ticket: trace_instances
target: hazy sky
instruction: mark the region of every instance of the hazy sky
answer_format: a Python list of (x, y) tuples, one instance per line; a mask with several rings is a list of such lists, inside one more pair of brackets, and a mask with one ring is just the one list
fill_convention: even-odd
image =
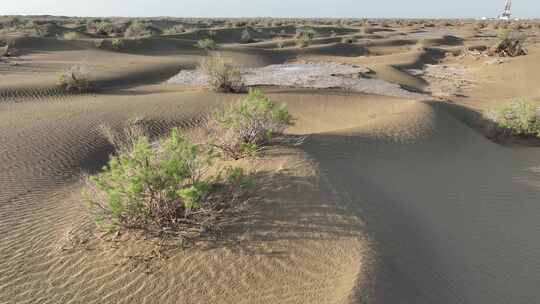
[[(504, 6), (504, 0), (376, 0), (372, 1), (364, 0), (152, 0), (0, 0), (0, 15), (19, 14), (40, 14), (82, 16), (157, 16), (200, 17), (248, 17), (252, 16), (265, 17), (485, 17), (493, 17), (499, 14)], [(540, 0), (514, 0), (514, 15), (520, 17), (540, 17)]]

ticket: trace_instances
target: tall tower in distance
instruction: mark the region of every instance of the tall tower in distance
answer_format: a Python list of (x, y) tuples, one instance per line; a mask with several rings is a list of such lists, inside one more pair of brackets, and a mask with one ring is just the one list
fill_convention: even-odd
[(511, 11), (512, 1), (510, 0), (506, 0), (505, 4), (505, 8), (504, 11), (499, 17), (500, 20), (510, 20), (511, 16)]

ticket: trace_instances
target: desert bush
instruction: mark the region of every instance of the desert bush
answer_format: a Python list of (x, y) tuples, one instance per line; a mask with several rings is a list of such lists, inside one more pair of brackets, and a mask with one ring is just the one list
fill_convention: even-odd
[(135, 21), (136, 22), (132, 22), (126, 30), (124, 34), (125, 39), (126, 38), (136, 38), (147, 37), (152, 36), (157, 34), (157, 30), (155, 29), (149, 24), (145, 22)]
[(123, 39), (116, 38), (112, 40), (112, 46), (113, 50), (117, 51), (121, 50), (124, 46), (125, 43), (124, 43)]
[(127, 152), (133, 149), (137, 142), (139, 138), (145, 136), (148, 138), (150, 133), (145, 118), (137, 116), (126, 121), (123, 125), (120, 130), (114, 128), (109, 125), (105, 124), (100, 125), (99, 128), (102, 134), (114, 148), (117, 153), (122, 153)]
[(77, 32), (66, 32), (65, 34), (64, 32), (63, 38), (64, 40), (68, 40), (73, 41), (71, 40), (76, 40), (80, 39), (80, 34)]
[(214, 40), (209, 38), (207, 38), (199, 40), (195, 46), (198, 48), (206, 51), (213, 50), (217, 49), (218, 46)]
[(99, 39), (94, 41), (94, 46), (95, 44), (96, 48), (102, 48), (103, 46), (104, 41), (103, 39)]
[(316, 34), (316, 33), (313, 29), (309, 28), (301, 28), (296, 30), (296, 42), (297, 46), (301, 47), (305, 47), (309, 46), (311, 42), (314, 38)]
[(492, 130), (495, 134), (512, 135), (533, 136), (540, 137), (540, 119), (538, 115), (539, 106), (535, 103), (527, 101), (515, 101), (488, 111), (487, 118), (493, 123)]
[(518, 33), (510, 29), (504, 29), (500, 28), (498, 31), (498, 43), (489, 50), (489, 54), (493, 56), (495, 55), (503, 57), (513, 57), (525, 55), (528, 53), (524, 47), (524, 44), (526, 40), (526, 36)]
[(169, 137), (161, 141), (156, 149), (146, 137), (139, 137), (132, 150), (123, 152), (117, 156), (113, 156), (103, 172), (86, 179), (86, 187), (85, 197), (99, 227), (111, 232), (129, 229), (139, 229), (158, 234), (169, 234), (181, 236), (189, 236), (202, 233), (210, 229), (229, 211), (235, 207), (236, 196), (233, 195), (237, 186), (234, 182), (244, 180), (242, 171), (232, 169), (223, 181), (218, 178), (211, 177), (207, 173), (214, 159), (215, 154), (204, 146), (195, 145), (183, 138), (175, 128)]
[(289, 113), (286, 105), (276, 105), (259, 90), (250, 90), (248, 96), (237, 102), (230, 105), (224, 109), (216, 111), (212, 116), (212, 120), (209, 126), (210, 137), (213, 138), (213, 145), (218, 148), (228, 157), (235, 159), (239, 159), (248, 155), (255, 153), (265, 146), (272, 142), (276, 135), (282, 134), (285, 129), (292, 125), (293, 121), (292, 117)]
[(253, 42), (253, 39), (247, 28), (242, 32), (241, 41), (243, 43), (249, 43)]
[(277, 48), (281, 49), (284, 48), (285, 43), (283, 38), (282, 37), (279, 37), (275, 38)]
[(64, 71), (59, 75), (57, 83), (60, 88), (64, 91), (69, 92), (79, 92), (79, 93), (87, 91), (91, 89), (91, 83), (89, 79), (88, 74), (83, 67), (79, 66), (72, 66), (72, 67)]
[(218, 92), (235, 93), (240, 92), (244, 89), (243, 80), (239, 69), (226, 61), (220, 54), (208, 57), (202, 60), (198, 68), (200, 72), (206, 76), (208, 80), (207, 84), (210, 90)]
[(186, 32), (186, 30), (185, 26), (180, 24), (181, 25), (176, 25), (172, 27), (166, 29), (162, 32), (166, 35), (173, 35)]

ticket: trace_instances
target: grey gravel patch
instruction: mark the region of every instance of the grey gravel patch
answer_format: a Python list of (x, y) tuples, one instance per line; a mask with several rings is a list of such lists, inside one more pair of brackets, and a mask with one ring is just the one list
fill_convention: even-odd
[[(366, 68), (352, 65), (328, 62), (324, 63), (311, 63), (271, 65), (260, 68), (246, 68), (241, 70), (245, 85), (250, 86), (272, 86), (325, 89), (332, 88), (339, 88), (355, 92), (405, 98), (418, 99), (429, 99), (429, 95), (421, 94), (405, 90), (401, 86), (379, 79), (373, 78), (369, 78), (370, 70)], [(166, 82), (170, 84), (195, 85), (205, 86), (207, 80), (206, 76), (196, 70), (183, 70)]]

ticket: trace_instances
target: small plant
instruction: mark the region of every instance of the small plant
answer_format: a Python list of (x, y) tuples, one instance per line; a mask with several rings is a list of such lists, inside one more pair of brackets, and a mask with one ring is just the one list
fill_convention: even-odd
[(210, 38), (207, 38), (199, 40), (195, 46), (198, 48), (206, 51), (213, 50), (217, 49), (218, 46), (214, 40)]
[(281, 49), (284, 48), (285, 42), (284, 44), (284, 39), (280, 37), (279, 37), (275, 39), (277, 48)]
[(121, 50), (124, 46), (124, 40), (122, 39), (116, 38), (112, 40), (112, 46), (113, 50), (117, 51)]
[(538, 110), (539, 110), (538, 104), (526, 101), (516, 101), (497, 108), (488, 112), (487, 118), (494, 123), (495, 131), (504, 135), (510, 135), (533, 136), (540, 137), (540, 119)]
[(99, 40), (95, 40), (94, 43), (97, 49), (98, 48), (102, 48), (103, 46), (104, 40), (102, 39), (97, 39)]
[(217, 111), (212, 115), (213, 119), (210, 125), (210, 133), (214, 141), (214, 145), (222, 151), (225, 155), (234, 159), (239, 159), (248, 155), (252, 155), (268, 144), (271, 143), (275, 136), (283, 133), (283, 131), (293, 123), (292, 117), (289, 113), (285, 104), (277, 105), (271, 101), (259, 90), (250, 90), (247, 97), (227, 107), (223, 110)]
[(70, 40), (68, 41), (76, 40), (80, 39), (80, 34), (77, 32), (66, 32), (65, 34), (64, 32), (63, 39), (66, 40)]
[(208, 86), (210, 90), (218, 92), (233, 93), (237, 93), (243, 91), (244, 87), (240, 69), (226, 62), (222, 56), (218, 54), (218, 55), (207, 57), (202, 60), (198, 68), (208, 79)]
[(297, 46), (303, 48), (309, 46), (317, 33), (311, 28), (301, 28), (296, 30), (296, 42)]
[(79, 66), (72, 66), (70, 69), (66, 70), (60, 74), (58, 80), (57, 84), (63, 91), (70, 92), (76, 92), (80, 93), (85, 92), (91, 89), (91, 84), (88, 77), (88, 74), (83, 67)]
[(111, 232), (115, 232), (127, 229), (140, 229), (160, 235), (191, 236), (199, 234), (211, 229), (227, 211), (234, 209), (234, 197), (235, 187), (244, 180), (243, 170), (229, 169), (224, 182), (208, 176), (207, 172), (215, 158), (212, 151), (190, 143), (174, 129), (170, 137), (161, 141), (155, 149), (146, 137), (139, 137), (131, 151), (124, 151), (117, 156), (113, 156), (102, 173), (86, 179), (87, 187), (85, 197), (99, 227)]
[(244, 43), (249, 43), (253, 42), (253, 39), (247, 28), (243, 31), (241, 38), (241, 42)]

